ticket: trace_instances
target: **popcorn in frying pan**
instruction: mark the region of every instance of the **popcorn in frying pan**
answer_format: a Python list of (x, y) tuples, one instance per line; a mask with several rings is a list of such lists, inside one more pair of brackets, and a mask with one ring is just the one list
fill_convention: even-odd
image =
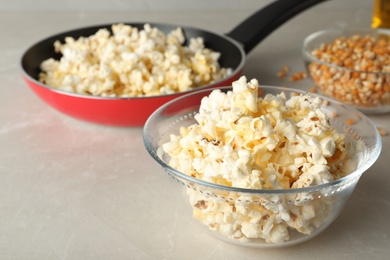
[(185, 36), (179, 27), (166, 35), (155, 27), (145, 24), (143, 30), (123, 24), (113, 24), (112, 29), (112, 34), (106, 29), (100, 29), (93, 36), (76, 38), (66, 37), (64, 44), (57, 40), (54, 44), (55, 51), (62, 54), (60, 61), (52, 58), (46, 60), (41, 63), (41, 72), (38, 79), (46, 85), (63, 90), (82, 94), (113, 97), (136, 97), (169, 94), (186, 91), (215, 82), (226, 77), (232, 73), (232, 68), (221, 68), (218, 62), (220, 54), (204, 46), (203, 38), (189, 38), (189, 46), (184, 46)]

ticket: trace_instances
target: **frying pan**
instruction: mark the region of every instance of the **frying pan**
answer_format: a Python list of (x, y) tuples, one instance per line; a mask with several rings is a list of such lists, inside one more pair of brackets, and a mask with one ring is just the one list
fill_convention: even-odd
[[(29, 86), (41, 99), (54, 108), (63, 113), (78, 119), (98, 124), (116, 126), (142, 126), (150, 115), (160, 106), (171, 100), (194, 90), (172, 94), (149, 97), (133, 97), (129, 98), (113, 97), (104, 97), (78, 94), (56, 89), (46, 85), (38, 81), (38, 76), (40, 72), (40, 63), (49, 58), (59, 59), (61, 55), (54, 51), (53, 43), (57, 40), (63, 41), (68, 36), (75, 38), (82, 36), (87, 37), (96, 33), (99, 29), (104, 28), (111, 30), (112, 23), (77, 29), (58, 34), (45, 39), (28, 48), (22, 56), (21, 62), (22, 76)], [(186, 26), (158, 23), (148, 23), (152, 26), (156, 27), (163, 32), (167, 33), (179, 27), (183, 29), (186, 39), (197, 37), (202, 37), (206, 47), (221, 53), (219, 62), (222, 67), (228, 67), (233, 69), (233, 73), (224, 79), (196, 89), (213, 88), (228, 86), (241, 75), (247, 54), (260, 42), (279, 26), (300, 12), (324, 0), (279, 0), (271, 3), (253, 14), (225, 35), (217, 34), (209, 31)], [(145, 23), (124, 23), (142, 29)]]

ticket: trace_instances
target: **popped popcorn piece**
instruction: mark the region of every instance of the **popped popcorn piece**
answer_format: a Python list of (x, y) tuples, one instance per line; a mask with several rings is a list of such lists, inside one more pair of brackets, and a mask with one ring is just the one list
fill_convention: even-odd
[[(232, 84), (233, 90), (226, 93), (214, 89), (209, 96), (203, 98), (198, 112), (194, 117), (197, 123), (187, 127), (181, 127), (179, 136), (172, 134), (169, 141), (162, 145), (162, 150), (170, 156), (170, 166), (195, 178), (227, 186), (250, 189), (261, 189), (265, 190), (301, 188), (324, 184), (344, 176), (354, 171), (357, 167), (356, 154), (360, 150), (356, 140), (347, 140), (344, 134), (337, 132), (330, 124), (329, 117), (322, 109), (324, 103), (320, 98), (305, 94), (294, 95), (288, 99), (284, 93), (259, 97), (257, 92), (261, 91), (257, 79), (248, 81), (244, 76)], [(299, 193), (282, 196), (271, 195), (259, 197), (231, 192), (224, 192), (219, 196), (214, 196), (198, 189), (186, 189), (193, 209), (193, 216), (215, 231), (228, 238), (244, 241), (255, 239), (262, 239), (269, 243), (280, 243), (289, 240), (292, 230), (309, 235), (325, 221), (332, 207), (332, 199), (315, 199), (312, 194)]]
[(124, 24), (113, 24), (112, 29), (112, 34), (106, 29), (100, 29), (93, 36), (76, 38), (66, 37), (64, 44), (57, 40), (54, 44), (55, 51), (62, 54), (61, 60), (47, 59), (41, 63), (41, 72), (39, 76), (39, 81), (52, 87), (80, 94), (113, 97), (137, 97), (169, 94), (186, 91), (215, 82), (231, 74), (232, 68), (221, 68), (218, 62), (220, 54), (204, 46), (203, 38), (189, 38), (189, 46), (182, 46), (186, 40), (181, 28), (177, 28), (166, 35), (155, 27), (145, 24), (143, 30)]

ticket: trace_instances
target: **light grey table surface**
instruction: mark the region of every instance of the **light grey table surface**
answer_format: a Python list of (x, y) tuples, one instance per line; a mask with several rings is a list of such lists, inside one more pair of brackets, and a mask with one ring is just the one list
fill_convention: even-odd
[[(106, 9), (98, 4), (96, 8), (78, 10), (74, 0), (72, 7), (57, 8), (33, 5), (34, 1), (12, 7), (13, 1), (7, 1), (0, 10), (0, 242), (0, 259), (212, 259), (386, 259), (390, 252), (390, 189), (389, 160), (390, 136), (383, 137), (383, 151), (377, 163), (364, 174), (341, 215), (326, 231), (312, 240), (297, 246), (280, 249), (257, 249), (235, 246), (218, 240), (198, 230), (198, 226), (190, 220), (190, 214), (179, 185), (171, 180), (149, 156), (144, 148), (142, 138), (142, 128), (121, 128), (101, 126), (79, 121), (62, 114), (43, 103), (22, 81), (19, 64), (22, 52), (33, 43), (52, 34), (82, 26), (123, 21), (146, 21), (165, 22), (190, 25), (220, 33), (227, 32), (254, 11), (249, 8), (223, 8), (174, 10), (172, 1), (162, 10)], [(311, 88), (312, 82), (308, 79), (293, 83), (280, 79), (276, 75), (283, 65), (289, 66), (293, 72), (304, 71), (300, 49), (304, 36), (322, 28), (349, 26), (369, 27), (371, 19), (371, 1), (338, 0), (322, 3), (295, 17), (282, 26), (257, 46), (247, 57), (244, 73), (248, 78), (257, 78), (262, 85), (284, 85), (304, 89)], [(390, 114), (369, 116), (376, 125), (390, 132)]]

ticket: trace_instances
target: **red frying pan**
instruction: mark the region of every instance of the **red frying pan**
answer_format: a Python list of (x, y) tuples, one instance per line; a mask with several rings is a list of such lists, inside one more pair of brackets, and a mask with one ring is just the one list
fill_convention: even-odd
[[(48, 104), (63, 113), (78, 119), (99, 124), (117, 126), (142, 126), (153, 111), (165, 103), (190, 91), (167, 95), (162, 95), (150, 97), (116, 98), (76, 94), (52, 88), (37, 81), (41, 62), (49, 58), (59, 59), (61, 55), (54, 51), (53, 43), (57, 40), (63, 41), (68, 36), (75, 38), (82, 36), (87, 37), (96, 33), (99, 29), (104, 28), (110, 30), (111, 24), (96, 26), (78, 29), (61, 33), (45, 39), (35, 44), (24, 53), (21, 60), (21, 65), (24, 79), (37, 95)], [(224, 86), (228, 86), (241, 75), (247, 54), (260, 42), (278, 27), (286, 21), (302, 11), (324, 0), (277, 0), (258, 11), (241, 23), (228, 33), (224, 35), (218, 34), (205, 30), (184, 26), (155, 23), (149, 23), (165, 33), (169, 32), (179, 27), (183, 28), (186, 38), (202, 37), (206, 47), (221, 53), (219, 62), (221, 66), (233, 68), (233, 73), (223, 80), (195, 89), (214, 88)], [(141, 29), (145, 23), (125, 23)]]

